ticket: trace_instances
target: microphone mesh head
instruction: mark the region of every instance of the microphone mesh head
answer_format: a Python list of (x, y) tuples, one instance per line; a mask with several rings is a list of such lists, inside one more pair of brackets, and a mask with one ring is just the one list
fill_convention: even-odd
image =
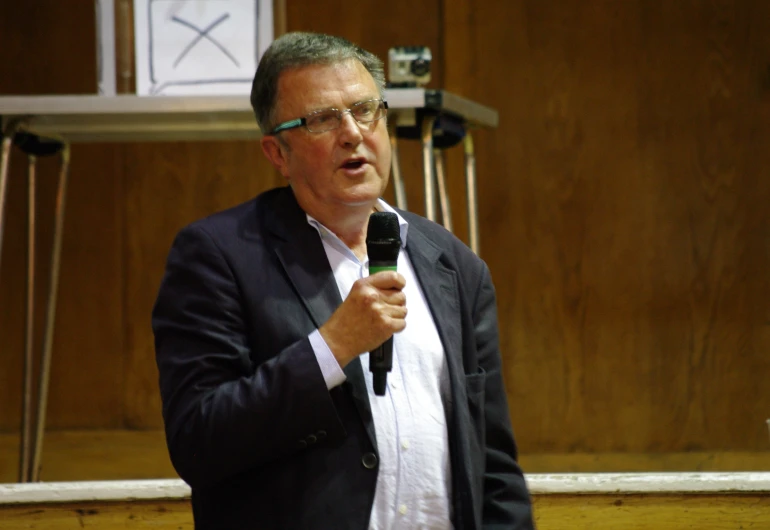
[(377, 240), (400, 239), (400, 232), (397, 214), (389, 212), (376, 212), (370, 215), (367, 232), (367, 241), (372, 240)]
[(399, 224), (397, 215), (390, 212), (375, 212), (370, 216), (368, 225), (366, 241), (367, 247), (367, 251), (370, 262), (393, 262), (397, 259), (401, 244)]

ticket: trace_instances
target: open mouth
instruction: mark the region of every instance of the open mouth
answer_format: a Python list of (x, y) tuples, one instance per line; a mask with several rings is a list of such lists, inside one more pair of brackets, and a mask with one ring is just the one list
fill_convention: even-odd
[(345, 162), (341, 167), (344, 169), (358, 169), (362, 167), (365, 163), (365, 160), (361, 159), (353, 159)]

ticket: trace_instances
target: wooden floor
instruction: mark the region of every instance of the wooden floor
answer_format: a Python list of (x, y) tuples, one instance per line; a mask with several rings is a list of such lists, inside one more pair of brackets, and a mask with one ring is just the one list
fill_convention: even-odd
[(678, 530), (682, 529), (713, 530), (740, 530), (749, 529), (766, 530), (770, 528), (770, 497), (766, 493), (757, 495), (555, 495), (534, 497), (534, 511), (538, 530)]
[[(48, 433), (44, 441), (41, 476), (42, 481), (117, 480), (168, 478), (177, 478), (168, 456), (163, 433), (159, 431), (64, 431)], [(519, 459), (526, 473), (635, 472), (726, 471), (770, 471), (770, 451), (751, 453), (700, 453), (635, 454), (629, 453), (590, 454), (523, 454)], [(18, 474), (18, 436), (13, 434), (0, 434), (0, 483), (16, 482)]]
[[(767, 495), (717, 496), (712, 495), (672, 496), (632, 496), (620, 497), (566, 495), (545, 497), (537, 495), (534, 500), (535, 517), (538, 530), (663, 530), (686, 529), (711, 530), (767, 529), (770, 525), (770, 500)], [(40, 530), (74, 530), (87, 529), (112, 530), (150, 527), (157, 530), (180, 530), (193, 528), (189, 502), (165, 500), (112, 503), (88, 503), (0, 508), (3, 530), (19, 530), (33, 528)]]
[(31, 528), (38, 530), (79, 530), (83, 529), (108, 530), (150, 528), (157, 530), (185, 530), (194, 528), (189, 501), (142, 501), (111, 503), (68, 503), (52, 505), (30, 505), (0, 508), (1, 526), (2, 530), (27, 530)]

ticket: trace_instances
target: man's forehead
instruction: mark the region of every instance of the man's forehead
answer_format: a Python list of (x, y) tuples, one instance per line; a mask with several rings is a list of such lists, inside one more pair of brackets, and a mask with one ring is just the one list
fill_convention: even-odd
[(278, 91), (276, 100), (277, 106), (293, 110), (297, 107), (315, 107), (342, 95), (356, 97), (357, 93), (361, 98), (372, 97), (379, 97), (379, 92), (372, 76), (360, 62), (354, 59), (339, 62), (316, 64), (293, 67), (285, 70), (280, 74), (277, 87)]
[(358, 60), (354, 58), (331, 61), (323, 61), (315, 63), (311, 63), (288, 67), (282, 70), (280, 76), (296, 75), (307, 74), (312, 75), (320, 71), (329, 71), (354, 69), (368, 74), (368, 72), (363, 64)]

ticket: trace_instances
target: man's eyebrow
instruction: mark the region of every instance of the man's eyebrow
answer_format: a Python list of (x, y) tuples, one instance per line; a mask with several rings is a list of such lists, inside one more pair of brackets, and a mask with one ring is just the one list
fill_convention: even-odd
[(319, 107), (312, 110), (307, 111), (306, 114), (310, 114), (331, 110), (340, 110), (336, 108), (338, 107), (330, 106), (327, 106), (323, 107)]
[(377, 100), (381, 99), (381, 97), (378, 93), (378, 95), (370, 96), (365, 97), (351, 104), (351, 106), (354, 105), (365, 102), (370, 101)]
[[(349, 108), (364, 102), (376, 100), (380, 99), (379, 95), (375, 96), (366, 96), (360, 99), (354, 101), (344, 108)], [(336, 106), (328, 106), (324, 107), (320, 107), (315, 110), (308, 110), (305, 115), (323, 111), (332, 110), (339, 111), (340, 109)]]

